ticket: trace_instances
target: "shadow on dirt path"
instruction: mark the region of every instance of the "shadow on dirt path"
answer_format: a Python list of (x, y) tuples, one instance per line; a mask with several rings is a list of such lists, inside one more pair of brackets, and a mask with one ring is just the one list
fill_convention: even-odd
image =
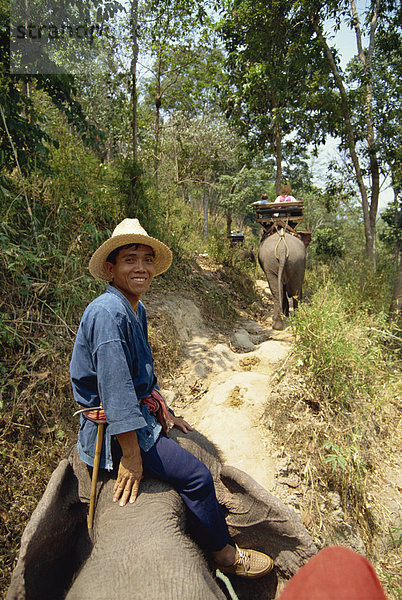
[(262, 424), (263, 416), (271, 389), (272, 379), (277, 369), (286, 362), (292, 351), (292, 336), (289, 329), (279, 332), (248, 318), (238, 322), (227, 340), (216, 341), (216, 333), (206, 325), (196, 304), (191, 299), (171, 294), (161, 299), (158, 309), (171, 316), (181, 339), (185, 359), (178, 375), (164, 392), (171, 406), (193, 426), (215, 443), (221, 451), (225, 462), (246, 472), (270, 492), (274, 487), (275, 475), (278, 469), (279, 451), (269, 432)]

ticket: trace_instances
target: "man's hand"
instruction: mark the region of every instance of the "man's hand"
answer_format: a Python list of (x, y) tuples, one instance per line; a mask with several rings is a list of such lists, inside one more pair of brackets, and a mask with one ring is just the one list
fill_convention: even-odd
[(136, 432), (132, 431), (116, 435), (123, 452), (119, 467), (117, 479), (113, 489), (113, 501), (116, 502), (120, 499), (120, 506), (125, 506), (128, 500), (131, 503), (135, 502), (138, 494), (140, 482), (143, 472), (141, 455)]
[(175, 416), (170, 414), (171, 418), (173, 422), (173, 426), (175, 426), (185, 433), (188, 433), (188, 431), (192, 431), (192, 427), (180, 416)]

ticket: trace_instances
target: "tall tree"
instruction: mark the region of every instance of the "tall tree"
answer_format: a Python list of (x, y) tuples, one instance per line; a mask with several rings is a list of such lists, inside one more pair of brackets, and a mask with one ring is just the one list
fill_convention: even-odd
[(163, 108), (162, 104), (165, 93), (177, 80), (181, 73), (193, 63), (195, 56), (192, 50), (202, 32), (202, 27), (207, 15), (203, 3), (193, 0), (168, 0), (164, 3), (157, 0), (149, 0), (143, 3), (140, 19), (142, 35), (143, 51), (146, 50), (153, 59), (153, 64), (149, 69), (151, 76), (151, 84), (148, 88), (154, 95), (155, 118), (154, 123), (154, 144), (153, 155), (154, 171), (153, 176), (156, 189), (158, 185), (158, 177), (160, 158), (161, 119)]
[[(373, 95), (374, 75), (374, 62), (376, 46), (376, 35), (381, 25), (383, 29), (388, 20), (394, 20), (398, 5), (392, 0), (386, 3), (379, 0), (371, 0), (364, 13), (358, 11), (355, 0), (334, 0), (330, 3), (313, 0), (306, 0), (301, 4), (297, 4), (300, 18), (310, 19), (319, 42), (330, 67), (334, 82), (339, 92), (342, 117), (338, 127), (338, 132), (349, 152), (360, 194), (364, 223), (366, 252), (374, 267), (376, 263), (376, 225), (380, 188), (380, 170), (378, 149), (377, 128), (374, 116), (374, 99)], [(343, 19), (355, 33), (357, 54), (361, 67), (361, 77), (359, 83), (360, 105), (357, 111), (353, 110), (354, 91), (348, 87), (348, 80), (339, 63), (336, 52), (331, 46), (324, 31), (329, 18), (333, 20), (338, 28)], [(364, 129), (360, 127), (362, 108), (364, 116)], [(366, 38), (368, 42), (367, 47), (363, 46)]]
[(138, 45), (138, 0), (132, 0), (131, 5), (130, 21), (131, 23), (132, 47), (132, 56), (130, 68), (131, 78), (132, 115), (132, 137), (133, 159), (137, 163), (138, 141), (137, 104), (138, 99), (137, 88), (137, 72), (138, 54), (139, 50)]
[(278, 194), (282, 177), (283, 154), (296, 155), (310, 142), (318, 142), (322, 137), (313, 136), (317, 121), (328, 121), (328, 114), (323, 108), (326, 97), (328, 102), (327, 66), (317, 45), (311, 39), (311, 24), (298, 20), (291, 1), (259, 0), (234, 0), (230, 3), (228, 12), (220, 23), (220, 29), (228, 54), (227, 66), (229, 82), (224, 91), (224, 99), (228, 115), (251, 145), (260, 150), (268, 149), (276, 159), (276, 176), (275, 187)]
[[(378, 132), (378, 146), (382, 164), (382, 170), (393, 190), (394, 198), (382, 215), (383, 220), (387, 222), (393, 233), (395, 257), (395, 266), (398, 270), (399, 257), (401, 244), (402, 208), (401, 204), (402, 192), (402, 124), (400, 118), (400, 101), (402, 94), (402, 39), (401, 30), (392, 27), (384, 31), (380, 31), (377, 41), (379, 50), (374, 62), (374, 103), (375, 119)], [(402, 21), (402, 10), (400, 16)]]

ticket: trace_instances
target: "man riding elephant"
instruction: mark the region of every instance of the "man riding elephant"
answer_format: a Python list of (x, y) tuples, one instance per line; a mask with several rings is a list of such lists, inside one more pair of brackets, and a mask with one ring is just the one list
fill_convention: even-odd
[[(136, 501), (143, 473), (170, 483), (180, 495), (196, 523), (197, 534), (211, 553), (215, 564), (221, 571), (245, 577), (260, 577), (272, 570), (273, 562), (269, 556), (255, 550), (241, 549), (231, 543), (225, 518), (217, 499), (211, 473), (204, 464), (170, 438), (168, 432), (170, 427), (176, 427), (185, 433), (191, 430), (190, 424), (167, 408), (159, 391), (153, 367), (153, 359), (148, 341), (146, 312), (140, 298), (150, 287), (153, 277), (165, 272), (172, 262), (172, 253), (166, 245), (147, 234), (137, 219), (125, 219), (115, 229), (111, 237), (96, 250), (89, 263), (89, 270), (95, 278), (110, 282), (105, 292), (89, 304), (82, 317), (72, 355), (70, 370), (74, 399), (88, 410), (102, 405), (107, 422), (100, 461), (101, 468), (110, 470), (118, 466), (117, 478), (113, 491), (113, 501), (123, 506)], [(80, 459), (90, 466), (94, 465), (97, 425), (82, 412), (78, 443)]]

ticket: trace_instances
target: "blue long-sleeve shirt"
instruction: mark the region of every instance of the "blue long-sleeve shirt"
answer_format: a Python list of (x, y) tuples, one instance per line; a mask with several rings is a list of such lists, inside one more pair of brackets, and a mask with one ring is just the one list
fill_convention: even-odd
[[(146, 310), (140, 301), (136, 312), (122, 293), (109, 285), (106, 291), (89, 304), (82, 317), (74, 345), (70, 367), (71, 381), (75, 400), (84, 407), (103, 406), (107, 421), (101, 455), (100, 467), (109, 469), (113, 468), (111, 446), (111, 436), (136, 429), (139, 445), (145, 452), (153, 446), (161, 431), (161, 426), (145, 405), (139, 404), (138, 399), (145, 398), (158, 384), (154, 373), (152, 353), (148, 341)], [(78, 438), (78, 449), (81, 459), (93, 467), (97, 430), (97, 425), (82, 416)]]

